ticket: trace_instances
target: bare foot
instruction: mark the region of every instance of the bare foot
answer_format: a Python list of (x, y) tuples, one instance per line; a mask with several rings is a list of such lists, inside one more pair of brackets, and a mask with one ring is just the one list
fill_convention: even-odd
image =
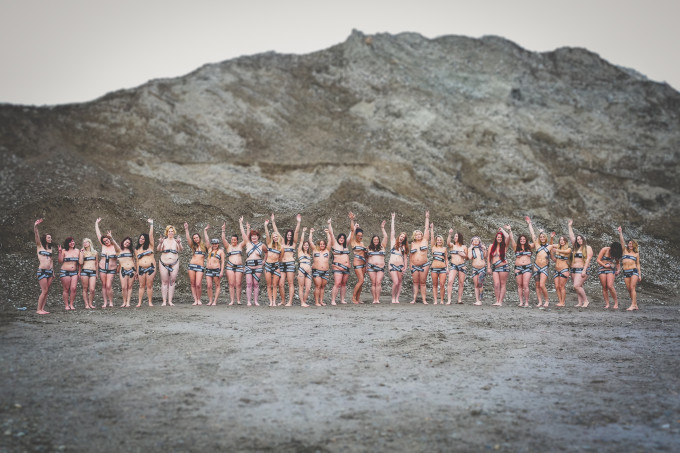
[(482, 304), (482, 302), (480, 301), (476, 301), (474, 304), (474, 305), (481, 306)]
[(493, 306), (502, 306), (502, 303), (498, 302), (495, 303), (491, 305)]
[(201, 301), (199, 301), (201, 300), (197, 301), (196, 305), (203, 305)]
[(148, 305), (150, 306), (148, 307), (153, 307), (154, 306), (150, 301)]
[(609, 304), (607, 304), (603, 307), (606, 309), (608, 309), (610, 307)]
[(380, 302), (378, 301), (373, 301), (373, 304), (380, 304)]
[(627, 309), (625, 310), (628, 311), (632, 311), (640, 309), (636, 306), (631, 306)]
[(589, 303), (587, 300), (582, 306), (582, 308), (587, 308), (589, 304)]
[(618, 309), (619, 308), (617, 304), (613, 306), (613, 309)]
[(335, 301), (332, 301), (331, 304), (332, 305), (334, 306), (337, 305)]
[(339, 303), (343, 304), (347, 304), (348, 303), (344, 300), (343, 300)]
[(237, 305), (241, 305), (243, 304), (239, 301), (238, 300)]
[(556, 304), (556, 307), (564, 307), (565, 305), (565, 303), (560, 303)]
[(139, 308), (141, 307), (141, 303), (138, 304), (134, 307)]
[(248, 308), (249, 307), (252, 305), (249, 301), (247, 304)]
[(458, 300), (457, 303), (458, 304), (463, 304), (462, 300)]
[(259, 303), (256, 301), (253, 303), (257, 306), (259, 306)]
[(288, 302), (290, 303), (285, 304), (285, 307), (291, 307), (292, 305), (292, 303)]
[(315, 303), (315, 306), (321, 306), (321, 304), (319, 303)]
[(192, 305), (192, 306), (196, 306), (197, 304), (197, 303), (195, 300), (193, 304)]
[(40, 315), (43, 315), (48, 314), (50, 313), (44, 310), (37, 310), (36, 313)]
[(232, 301), (227, 305), (232, 306), (234, 303), (234, 301)]
[(425, 305), (430, 304), (424, 300), (423, 301), (424, 306)]
[(305, 307), (303, 308), (309, 307), (309, 305), (305, 303), (301, 303), (301, 307)]

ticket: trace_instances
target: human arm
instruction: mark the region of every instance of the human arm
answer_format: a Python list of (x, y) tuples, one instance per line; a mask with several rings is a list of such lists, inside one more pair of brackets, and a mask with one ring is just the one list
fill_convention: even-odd
[(242, 236), (243, 243), (246, 243), (247, 241), (246, 232), (244, 228), (243, 221), (243, 217), (242, 215), (239, 219), (239, 226)]
[(60, 265), (63, 264), (64, 258), (64, 251), (61, 246), (62, 245), (58, 245), (58, 262)]
[(306, 232), (307, 228), (305, 226), (302, 230), (302, 234), (300, 240), (300, 241), (298, 244), (298, 256), (303, 253), (304, 253), (303, 248), (304, 239)]
[(603, 267), (609, 267), (609, 263), (605, 263), (602, 259), (606, 252), (609, 248), (607, 247), (605, 247), (601, 249), (598, 255), (596, 260), (597, 264)]
[(279, 233), (275, 223), (275, 217), (273, 213), (271, 215), (271, 223), (273, 228), (273, 232), (275, 232), (279, 237), (281, 236)]
[(225, 262), (226, 253), (225, 249), (221, 249), (220, 260), (220, 278), (222, 278), (224, 274)]
[(185, 232), (185, 236), (188, 244), (192, 244), (192, 240), (189, 231), (188, 224), (186, 221), (184, 224)]
[(293, 240), (293, 245), (295, 246), (298, 242), (298, 237), (301, 221), (301, 214), (297, 214), (296, 219), (296, 227), (294, 231)]
[(38, 249), (42, 249), (42, 244), (40, 238), (38, 227), (39, 224), (42, 223), (43, 219), (42, 218), (35, 221), (34, 226), (35, 241), (38, 248)]
[(99, 223), (102, 219), (98, 217), (95, 223), (95, 230), (97, 238), (100, 244), (103, 245), (102, 240), (102, 235), (99, 227)]
[[(533, 226), (531, 220), (529, 216), (525, 216), (525, 219), (528, 225), (528, 228), (530, 232), (533, 244), (537, 244), (537, 240)], [(513, 248), (515, 248), (514, 245)]]
[(384, 219), (381, 224), (381, 228), (383, 235), (383, 237), (381, 245), (383, 249), (386, 247), (387, 239), (387, 234), (385, 228), (386, 221)]
[(568, 231), (570, 242), (572, 243), (572, 247), (575, 243), (576, 239), (575, 235), (573, 231), (572, 224), (573, 226), (573, 221), (574, 220), (570, 219), (568, 221)]
[(264, 223), (265, 237), (265, 244), (268, 244), (270, 241), (270, 237), (268, 228), (269, 220), (270, 219), (265, 219)]
[(426, 211), (425, 216), (425, 226), (423, 234), (424, 239), (425, 238), (427, 238), (428, 234), (428, 230), (430, 226), (429, 215), (429, 211)]
[[(505, 229), (502, 227), (499, 228), (499, 230), (503, 235), (505, 240), (506, 246), (506, 248), (509, 243), (510, 235), (512, 234), (512, 230), (510, 225), (505, 225)], [(510, 233), (509, 233), (505, 230), (507, 229)]]
[(396, 247), (395, 228), (394, 222), (396, 213), (392, 213), (391, 216), (391, 221), (390, 238), (390, 242), (391, 248), (395, 248)]
[(211, 247), (210, 243), (210, 239), (207, 232), (211, 225), (207, 224), (204, 229), (203, 231), (204, 235), (204, 239), (206, 246), (207, 247)]
[(154, 239), (153, 224), (153, 220), (149, 218), (148, 220), (147, 220), (150, 225), (149, 230), (149, 242), (150, 242), (149, 246), (153, 251), (154, 247)]
[(332, 227), (332, 220), (329, 218), (327, 222), (328, 227), (327, 228), (329, 235), (329, 242), (328, 240), (329, 247), (333, 247), (335, 244), (335, 236)]
[(107, 236), (111, 241), (114, 247), (115, 252), (118, 254), (122, 253), (119, 245), (112, 236), (111, 230), (108, 230), (107, 232)]
[[(430, 247), (432, 248), (436, 245), (435, 242), (435, 237), (433, 225), (430, 225), (429, 229), (430, 237)], [(426, 230), (427, 232), (427, 229)]]
[(618, 229), (619, 236), (619, 240), (621, 244), (625, 251), (626, 247), (624, 237), (622, 231), (622, 227), (620, 226), (618, 226), (617, 231)]
[(453, 245), (451, 242), (452, 237), (453, 233), (453, 229), (451, 228), (450, 227), (448, 234), (446, 242), (446, 246), (450, 248), (454, 246)]
[(315, 246), (313, 240), (313, 233), (315, 230), (314, 228), (310, 228), (309, 238), (310, 246), (310, 254), (313, 249), (314, 251)]

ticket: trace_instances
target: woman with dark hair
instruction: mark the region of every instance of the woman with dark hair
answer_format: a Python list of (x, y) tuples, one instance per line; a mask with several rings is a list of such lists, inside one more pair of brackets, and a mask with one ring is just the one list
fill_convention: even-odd
[(430, 223), (429, 220), (429, 211), (425, 212), (425, 223), (424, 232), (419, 230), (415, 230), (412, 235), (410, 254), (410, 262), (413, 286), (413, 299), (410, 303), (415, 305), (419, 289), (421, 294), (423, 304), (428, 304), (426, 300), (426, 282), (430, 264), (428, 260), (428, 239)]
[(473, 236), (468, 252), (468, 257), (471, 261), (472, 271), (472, 275), (475, 293), (475, 301), (474, 305), (482, 305), (483, 287), (487, 267), (486, 263), (487, 259), (487, 250), (479, 236)]
[[(265, 220), (264, 225), (267, 244), (267, 253), (265, 259), (264, 267), (268, 298), (270, 307), (276, 307), (277, 291), (281, 289), (279, 284), (281, 277), (280, 267), (283, 250), (283, 240), (278, 231), (274, 223), (274, 213), (271, 217), (274, 231), (270, 237), (268, 227), (269, 220)], [(282, 305), (285, 301), (285, 295), (281, 292), (281, 302), (277, 305)]]
[(202, 305), (201, 296), (202, 298), (202, 282), (205, 271), (205, 261), (208, 250), (206, 245), (203, 241), (198, 233), (190, 234), (187, 221), (184, 224), (186, 241), (189, 245), (192, 252), (191, 259), (188, 268), (188, 272), (191, 288), (193, 300), (192, 305)]
[[(296, 220), (296, 226), (295, 230), (288, 229), (283, 236), (283, 252), (279, 266), (282, 275), (279, 281), (281, 298), (283, 304), (285, 297), (285, 283), (288, 282), (288, 300), (285, 304), (286, 308), (292, 306), (294, 294), (294, 284), (296, 268), (295, 263), (295, 252), (301, 220), (301, 215), (297, 213)], [(275, 229), (274, 219), (272, 216), (272, 224)]]
[(391, 227), (390, 240), (391, 250), (389, 260), (390, 274), (392, 282), (392, 286), (391, 303), (399, 303), (399, 297), (402, 289), (404, 269), (407, 267), (408, 253), (409, 249), (407, 235), (405, 232), (401, 232), (397, 238), (395, 238), (395, 227), (394, 222), (396, 213), (391, 213)]
[(568, 222), (569, 235), (572, 246), (572, 266), (571, 271), (574, 284), (574, 289), (577, 294), (578, 304), (574, 307), (586, 308), (589, 304), (583, 285), (588, 276), (588, 270), (593, 254), (592, 248), (587, 243), (585, 238), (581, 235), (575, 236), (572, 227), (573, 222), (570, 218)]
[(259, 283), (262, 272), (263, 257), (267, 252), (267, 246), (260, 241), (260, 235), (258, 231), (250, 229), (250, 224), (247, 222), (245, 231), (241, 222), (241, 231), (243, 240), (246, 244), (246, 263), (245, 267), (246, 283), (246, 288), (247, 306), (251, 306), (251, 297), (255, 305), (259, 306), (258, 300), (259, 294)]
[(92, 245), (92, 241), (88, 238), (84, 238), (83, 241), (79, 256), (80, 274), (80, 279), (83, 293), (83, 297), (86, 309), (92, 309), (96, 308), (93, 303), (94, 295), (96, 287), (96, 281), (98, 277), (98, 268), (97, 263), (98, 253)]
[(334, 285), (332, 289), (331, 305), (336, 305), (336, 298), (339, 291), (340, 293), (341, 303), (346, 305), (345, 295), (346, 297), (346, 287), (349, 274), (350, 259), (349, 257), (350, 251), (347, 245), (352, 238), (352, 232), (350, 229), (349, 238), (344, 233), (340, 233), (336, 239), (332, 228), (331, 219), (328, 219), (328, 227), (330, 235), (330, 247), (333, 254), (333, 267), (332, 271), (334, 279)]
[[(205, 243), (210, 243), (210, 248), (208, 249), (206, 271), (205, 273), (208, 296), (209, 297), (208, 306), (216, 306), (221, 288), (221, 280), (224, 274), (225, 252), (220, 246), (220, 240), (216, 238), (210, 239), (208, 235), (209, 223), (204, 229), (204, 235)], [(215, 290), (213, 299), (213, 286)]]
[(636, 287), (638, 283), (642, 279), (642, 275), (640, 261), (639, 246), (637, 241), (631, 239), (627, 243), (624, 239), (621, 226), (619, 226), (618, 229), (621, 244), (626, 244), (625, 253), (622, 257), (622, 264), (625, 284), (631, 298), (631, 304), (627, 311), (638, 310)]
[(533, 276), (535, 280), (538, 302), (536, 306), (540, 308), (547, 308), (549, 305), (548, 291), (546, 285), (549, 272), (549, 261), (551, 254), (555, 232), (550, 233), (550, 240), (548, 244), (548, 237), (542, 229), (539, 230), (539, 235), (537, 240), (531, 220), (527, 215), (524, 219), (527, 221), (532, 240), (531, 246), (536, 252), (536, 256), (533, 269)]
[(361, 300), (361, 292), (365, 277), (366, 265), (367, 249), (363, 243), (363, 231), (355, 221), (355, 214), (349, 212), (348, 216), (350, 219), (350, 230), (352, 233), (353, 237), (351, 241), (349, 241), (353, 254), (353, 266), (357, 278), (357, 282), (353, 290), (352, 301), (355, 304), (363, 303)]
[(54, 278), (52, 255), (52, 236), (49, 234), (45, 234), (41, 237), (38, 231), (38, 225), (43, 222), (42, 218), (35, 221), (34, 228), (35, 241), (37, 248), (37, 254), (39, 262), (39, 266), (37, 276), (41, 292), (38, 300), (38, 304), (36, 313), (41, 315), (46, 314), (50, 314), (45, 309), (49, 288)]
[(463, 304), (462, 299), (466, 274), (466, 267), (465, 263), (468, 258), (468, 249), (464, 244), (463, 234), (458, 232), (453, 235), (453, 241), (451, 241), (453, 229), (449, 229), (449, 234), (447, 238), (449, 267), (448, 276), (448, 289), (447, 287), (448, 298), (447, 305), (451, 304), (452, 296), (452, 292), (454, 280), (458, 279), (458, 291), (457, 304)]
[(599, 253), (596, 261), (599, 266), (598, 275), (602, 288), (603, 296), (605, 303), (605, 309), (608, 309), (610, 305), (609, 300), (610, 293), (614, 302), (613, 309), (618, 309), (618, 300), (616, 291), (614, 285), (615, 278), (620, 272), (620, 262), (623, 252), (621, 243), (617, 242), (612, 242), (609, 247), (603, 247)]
[(157, 251), (162, 252), (159, 261), (159, 270), (161, 278), (162, 306), (174, 306), (173, 301), (176, 280), (179, 269), (179, 252), (183, 250), (180, 238), (176, 236), (176, 229), (171, 225), (167, 225), (165, 229), (164, 235), (160, 236)]
[[(244, 268), (242, 260), (242, 254), (245, 243), (244, 241), (239, 242), (238, 235), (234, 234), (230, 237), (230, 242), (226, 242), (226, 223), (222, 224), (222, 242), (225, 248), (226, 257), (225, 268), (228, 280), (229, 288), (230, 301), (229, 305), (233, 305), (235, 300), (238, 305), (241, 305), (241, 289), (244, 272)], [(243, 217), (239, 217), (239, 222), (240, 228), (243, 232)]]
[(298, 290), (301, 307), (310, 307), (306, 302), (311, 291), (312, 277), (312, 267), (311, 246), (309, 241), (305, 239), (306, 227), (303, 227), (301, 240), (298, 250), (298, 260), (299, 264), (298, 271)]
[(439, 303), (444, 304), (444, 297), (446, 285), (446, 278), (448, 273), (448, 269), (446, 261), (447, 249), (443, 236), (439, 235), (435, 237), (433, 224), (430, 224), (431, 247), (432, 253), (432, 262), (430, 270), (431, 273), (433, 297), (435, 305)]
[[(496, 234), (494, 241), (489, 247), (489, 252), (487, 256), (487, 272), (492, 273), (494, 284), (494, 290), (496, 301), (492, 306), (502, 306), (506, 292), (506, 287), (509, 271), (509, 266), (506, 257), (506, 249), (508, 244), (509, 234), (503, 228), (499, 228), (499, 230)], [(511, 230), (510, 225), (505, 225), (506, 229)]]
[(76, 291), (79, 272), (78, 270), (79, 258), (79, 251), (75, 246), (75, 241), (71, 236), (65, 239), (63, 247), (58, 245), (58, 261), (61, 265), (60, 272), (60, 279), (63, 289), (62, 295), (66, 310), (75, 310), (74, 303), (76, 295)]
[(106, 236), (102, 235), (99, 227), (99, 223), (102, 219), (98, 218), (95, 223), (95, 229), (96, 235), (99, 240), (102, 247), (99, 264), (99, 273), (102, 283), (102, 287), (103, 303), (102, 308), (113, 307), (113, 290), (112, 286), (114, 277), (117, 272), (118, 267), (117, 254), (121, 251), (112, 239), (110, 229)]
[(382, 242), (378, 235), (374, 235), (371, 239), (368, 249), (367, 271), (371, 282), (371, 289), (373, 300), (373, 304), (379, 304), (380, 302), (379, 298), (381, 294), (382, 282), (384, 278), (385, 258), (385, 247), (387, 240), (387, 234), (384, 227), (385, 227), (386, 221), (382, 221), (381, 228), (383, 235)]
[(530, 244), (526, 235), (522, 234), (519, 237), (517, 242), (515, 242), (513, 232), (508, 225), (510, 244), (515, 254), (514, 272), (516, 279), (520, 307), (529, 307), (530, 290), (529, 285), (532, 274), (532, 267), (531, 260), (533, 244)]
[(330, 254), (327, 247), (331, 237), (328, 229), (324, 230), (328, 240), (321, 239), (315, 246), (313, 240), (313, 232), (316, 231), (312, 228), (310, 231), (310, 236), (309, 240), (312, 245), (313, 256), (312, 271), (312, 275), (315, 287), (314, 292), (315, 306), (323, 306), (327, 305), (323, 301), (325, 289), (329, 279), (329, 262)]
[(567, 281), (570, 277), (571, 259), (571, 248), (568, 246), (567, 239), (563, 236), (558, 239), (558, 245), (551, 249), (553, 259), (555, 262), (555, 270), (554, 281), (556, 292), (558, 299), (557, 307), (564, 307), (566, 299), (566, 285)]
[(147, 293), (148, 305), (152, 307), (153, 281), (156, 273), (154, 251), (154, 245), (153, 220), (148, 218), (149, 228), (149, 233), (143, 233), (139, 236), (137, 245), (135, 249), (137, 259), (139, 286), (138, 301), (137, 308), (141, 306), (145, 288)]
[(135, 261), (133, 252), (132, 239), (129, 237), (125, 237), (120, 244), (120, 253), (118, 254), (119, 272), (123, 301), (122, 308), (130, 307), (130, 302), (133, 286), (133, 282), (136, 276), (135, 269)]

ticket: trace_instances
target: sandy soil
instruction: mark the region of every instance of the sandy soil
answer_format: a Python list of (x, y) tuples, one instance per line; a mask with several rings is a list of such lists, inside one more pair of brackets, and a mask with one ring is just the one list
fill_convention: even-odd
[[(0, 451), (377, 451), (676, 451), (680, 441), (680, 368), (678, 356), (680, 310), (677, 304), (641, 296), (639, 313), (604, 311), (596, 299), (588, 309), (521, 309), (512, 304), (502, 307), (459, 305), (446, 306), (391, 304), (315, 308), (191, 307), (183, 296), (175, 308), (154, 307), (64, 312), (53, 292), (50, 303), (51, 315), (42, 317), (5, 306), (0, 312)], [(35, 310), (33, 299), (24, 302)]]

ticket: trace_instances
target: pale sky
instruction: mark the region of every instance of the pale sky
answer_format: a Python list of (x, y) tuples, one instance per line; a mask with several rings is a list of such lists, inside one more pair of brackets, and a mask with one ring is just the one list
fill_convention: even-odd
[(612, 63), (634, 69), (655, 81), (665, 82), (680, 90), (680, 26), (676, 25), (680, 14), (680, 0), (576, 0), (566, 1), (536, 0), (421, 0), (417, 1), (357, 0), (328, 1), (318, 0), (181, 0), (0, 0), (0, 103), (47, 105), (89, 101), (112, 91), (138, 86), (151, 79), (181, 76), (205, 64), (268, 51), (302, 54), (323, 49), (346, 40), (354, 28), (367, 34), (417, 32), (429, 38), (445, 35), (485, 36), (498, 34), (531, 51), (549, 51), (561, 47), (584, 47)]

